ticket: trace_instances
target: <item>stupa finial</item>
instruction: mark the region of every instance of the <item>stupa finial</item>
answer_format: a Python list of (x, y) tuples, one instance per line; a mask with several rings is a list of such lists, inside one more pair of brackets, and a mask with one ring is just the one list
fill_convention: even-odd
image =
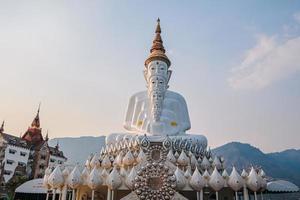
[(157, 20), (157, 24), (155, 33), (161, 33), (160, 23), (160, 19), (158, 18)]
[(168, 58), (165, 54), (165, 49), (163, 45), (163, 41), (161, 37), (161, 31), (160, 20), (158, 17), (157, 22), (157, 23), (155, 31), (155, 36), (153, 41), (152, 46), (150, 50), (150, 54), (148, 58), (147, 58), (145, 62), (145, 66), (147, 67), (147, 66), (151, 61), (156, 60), (160, 60), (166, 62), (169, 67), (171, 64), (170, 60)]
[(39, 104), (36, 117), (34, 119), (31, 125), (31, 127), (40, 128), (40, 124), (39, 115), (41, 103), (39, 103)]
[(48, 131), (49, 130), (47, 130), (45, 138), (45, 141), (48, 141), (49, 140)]
[(5, 121), (3, 119), (3, 121), (0, 128), (0, 133), (3, 133), (4, 131), (4, 127)]
[(37, 114), (39, 114), (41, 105), (41, 103), (39, 103)]
[(154, 51), (163, 51), (161, 52), (165, 53), (165, 48), (164, 50), (163, 42), (161, 36), (161, 29), (160, 24), (160, 20), (158, 17), (157, 22), (157, 24), (155, 32), (156, 33), (155, 37), (153, 41), (153, 44), (150, 51), (152, 53)]

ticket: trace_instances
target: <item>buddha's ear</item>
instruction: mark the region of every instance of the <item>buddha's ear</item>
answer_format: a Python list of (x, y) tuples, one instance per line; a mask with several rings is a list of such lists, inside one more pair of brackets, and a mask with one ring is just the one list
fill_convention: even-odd
[(169, 70), (167, 72), (167, 77), (168, 75), (167, 79), (167, 83), (169, 83), (169, 82), (172, 72), (173, 71)]

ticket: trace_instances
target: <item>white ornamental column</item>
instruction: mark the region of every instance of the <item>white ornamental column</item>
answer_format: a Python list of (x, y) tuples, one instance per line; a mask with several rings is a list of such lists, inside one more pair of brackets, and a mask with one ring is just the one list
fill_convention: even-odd
[(220, 199), (218, 197), (218, 191), (222, 189), (224, 187), (225, 181), (223, 177), (221, 176), (216, 167), (215, 167), (213, 172), (210, 177), (209, 182), (210, 187), (216, 192), (216, 200)]
[(125, 182), (126, 186), (132, 190), (134, 187), (134, 180), (137, 175), (137, 170), (136, 172), (135, 166), (133, 166), (128, 176), (126, 177)]
[(47, 188), (46, 199), (47, 200), (49, 199), (49, 190)]
[(267, 182), (265, 178), (266, 175), (264, 171), (263, 170), (262, 168), (259, 172), (258, 176), (260, 180), (260, 182), (261, 190), (260, 188), (261, 193), (260, 191), (261, 195), (261, 200), (264, 200), (263, 192), (266, 188), (267, 186)]
[(192, 176), (189, 182), (190, 185), (193, 189), (197, 191), (197, 200), (203, 200), (203, 189), (206, 183), (206, 180), (205, 182), (204, 177), (202, 177), (197, 167), (196, 167)]
[(80, 185), (82, 182), (81, 175), (79, 170), (77, 166), (76, 165), (70, 174), (68, 178), (68, 185), (72, 190), (72, 200), (75, 200), (76, 196), (76, 190)]
[(238, 200), (238, 196), (237, 191), (241, 189), (242, 188), (244, 184), (244, 180), (243, 179), (238, 173), (235, 168), (234, 166), (232, 170), (232, 171), (228, 179), (228, 184), (235, 192), (235, 194), (236, 200)]
[(95, 194), (95, 189), (101, 185), (102, 183), (102, 179), (101, 181), (99, 170), (98, 171), (97, 166), (94, 166), (94, 167), (89, 176), (88, 185), (92, 190), (92, 200), (94, 200)]
[(72, 189), (72, 200), (75, 200), (76, 196), (76, 189)]
[(53, 189), (53, 190), (52, 194), (53, 192), (52, 200), (55, 200), (56, 194), (56, 189)]
[(246, 184), (247, 179), (248, 175), (248, 174), (243, 168), (242, 174), (241, 172), (241, 176), (244, 180), (243, 191), (243, 196), (244, 200), (249, 200), (249, 196)]
[(114, 196), (115, 192), (113, 189), (111, 192), (111, 200), (114, 200)]
[(255, 169), (252, 166), (252, 168), (247, 179), (246, 183), (248, 188), (252, 190), (254, 193), (255, 200), (257, 200), (257, 192), (260, 188), (261, 183), (259, 182), (259, 178)]
[(48, 182), (48, 179), (51, 173), (51, 170), (48, 166), (47, 169), (46, 168), (45, 173), (43, 181), (43, 185), (47, 190), (46, 196), (46, 200), (50, 199), (49, 198), (49, 192), (50, 186)]
[[(120, 175), (115, 165), (113, 168), (113, 169), (107, 178), (106, 183), (108, 187), (108, 199), (110, 200), (114, 198), (114, 190), (118, 188), (122, 184), (122, 180)], [(123, 160), (124, 162), (124, 159)]]
[(67, 195), (68, 183), (69, 170), (66, 168), (65, 168), (62, 173), (64, 180), (64, 184), (61, 191), (62, 195), (61, 195), (62, 197), (61, 198), (62, 200), (66, 200)]
[(49, 184), (53, 189), (53, 195), (52, 199), (55, 200), (56, 190), (61, 187), (64, 183), (64, 179), (63, 178), (62, 173), (59, 166), (58, 165), (50, 175), (48, 180)]
[(111, 191), (108, 187), (107, 198), (107, 200), (111, 200)]
[(185, 187), (186, 183), (186, 178), (185, 178), (183, 173), (181, 169), (177, 166), (176, 170), (175, 170), (174, 174), (176, 178), (176, 188), (179, 190), (183, 189)]
[(201, 200), (205, 199), (203, 197), (203, 188), (200, 192), (200, 200)]
[[(210, 178), (210, 175), (208, 171), (206, 170), (208, 169), (206, 169), (203, 174), (204, 175), (202, 175), (205, 181), (205, 187), (208, 187), (208, 183)], [(200, 200), (201, 198), (201, 194), (202, 196), (202, 200), (203, 198), (203, 190), (201, 190), (200, 193)]]

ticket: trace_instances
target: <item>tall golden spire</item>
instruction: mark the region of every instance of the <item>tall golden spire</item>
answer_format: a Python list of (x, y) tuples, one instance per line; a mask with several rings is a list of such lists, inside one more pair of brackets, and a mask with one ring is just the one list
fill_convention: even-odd
[(161, 36), (161, 30), (160, 23), (160, 19), (158, 18), (157, 22), (157, 26), (155, 31), (156, 35), (153, 41), (153, 44), (151, 48), (150, 53), (151, 53), (156, 50), (163, 51), (161, 52), (165, 53), (165, 48), (164, 50), (163, 42)]
[(31, 125), (31, 127), (36, 128), (40, 128), (40, 121), (39, 117), (40, 107), (41, 104), (39, 104), (39, 105), (36, 117), (34, 119)]
[(152, 46), (150, 50), (150, 54), (146, 60), (145, 62), (145, 66), (147, 66), (151, 61), (156, 60), (160, 60), (166, 62), (169, 67), (171, 64), (170, 60), (168, 58), (165, 54), (165, 49), (163, 45), (163, 40), (162, 42), (161, 33), (160, 20), (158, 17), (157, 22), (157, 24), (155, 32), (156, 34), (154, 39), (153, 42)]

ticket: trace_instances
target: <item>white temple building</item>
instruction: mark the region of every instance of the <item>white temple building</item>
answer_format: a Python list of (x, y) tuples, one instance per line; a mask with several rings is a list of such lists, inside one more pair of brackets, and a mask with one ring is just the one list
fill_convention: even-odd
[[(147, 87), (145, 91), (138, 92), (130, 98), (125, 118), (124, 126), (126, 132), (119, 134), (110, 134), (106, 139), (106, 147), (86, 161), (84, 169), (80, 170), (78, 166), (70, 169), (59, 166), (52, 171), (48, 168), (44, 177), (44, 186), (53, 194), (59, 193), (59, 199), (86, 200), (139, 200), (176, 200), (195, 199), (199, 200), (210, 199), (224, 200), (235, 199), (249, 199), (249, 193), (253, 193), (256, 200), (259, 193), (265, 189), (267, 184), (264, 171), (255, 169), (239, 172), (233, 167), (231, 172), (225, 170), (224, 161), (222, 157), (213, 156), (211, 152), (207, 147), (207, 139), (203, 135), (187, 133), (191, 126), (186, 102), (183, 96), (178, 93), (169, 90), (169, 81), (171, 77), (171, 63), (166, 54), (161, 35), (160, 21), (158, 20), (154, 38), (149, 57), (145, 60), (144, 75)], [(47, 199), (54, 198), (47, 195)]]

